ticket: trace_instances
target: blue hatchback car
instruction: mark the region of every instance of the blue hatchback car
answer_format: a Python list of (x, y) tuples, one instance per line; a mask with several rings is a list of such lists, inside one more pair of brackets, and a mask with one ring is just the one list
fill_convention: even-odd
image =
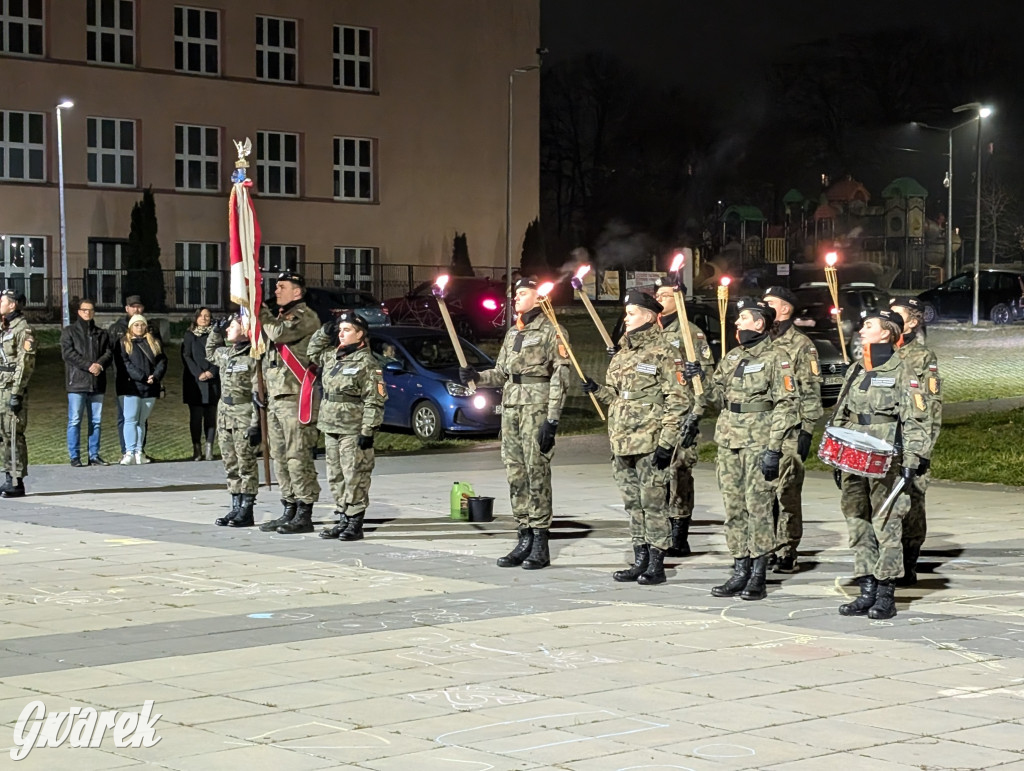
[[(370, 348), (381, 363), (388, 396), (383, 420), (384, 426), (410, 429), (419, 439), (431, 441), (441, 439), (446, 435), (497, 434), (501, 424), (501, 390), (496, 388), (480, 388), (472, 393), (459, 382), (457, 355), (446, 331), (423, 327), (396, 326), (370, 329)], [(461, 343), (469, 365), (479, 370), (494, 367), (494, 360), (463, 339)]]

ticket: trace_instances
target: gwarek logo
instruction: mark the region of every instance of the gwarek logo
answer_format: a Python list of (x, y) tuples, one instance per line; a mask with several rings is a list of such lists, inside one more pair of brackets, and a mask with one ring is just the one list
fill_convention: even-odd
[(75, 707), (63, 712), (47, 712), (44, 702), (37, 700), (31, 702), (23, 709), (15, 726), (13, 738), (16, 746), (10, 750), (10, 757), (16, 761), (23, 759), (36, 747), (58, 747), (68, 741), (71, 747), (99, 747), (107, 730), (111, 729), (115, 746), (119, 748), (153, 747), (162, 739), (155, 734), (155, 724), (162, 717), (162, 713), (152, 714), (154, 700), (146, 700), (140, 712), (132, 712), (113, 710), (98, 712), (92, 707)]

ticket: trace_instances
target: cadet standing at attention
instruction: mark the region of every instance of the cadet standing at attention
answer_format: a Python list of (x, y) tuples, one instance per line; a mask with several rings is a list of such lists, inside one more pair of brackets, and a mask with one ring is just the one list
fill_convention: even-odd
[(516, 282), (514, 298), (517, 320), (506, 334), (494, 368), (480, 373), (471, 367), (460, 368), (460, 379), (465, 386), (474, 381), (477, 385), (502, 388), (501, 456), (506, 468), (512, 512), (517, 524), (518, 539), (515, 547), (496, 562), (501, 567), (521, 566), (525, 569), (539, 569), (550, 565), (548, 538), (553, 514), (550, 466), (558, 424), (565, 401), (568, 379), (568, 354), (559, 343), (555, 328), (538, 307), (537, 281), (532, 278), (523, 278)]
[(28, 471), (28, 458), (25, 434), (27, 423), (26, 389), (34, 370), (36, 357), (36, 345), (33, 332), (22, 314), (20, 305), (25, 299), (13, 290), (7, 289), (0, 293), (0, 392), (0, 439), (3, 443), (3, 455), (6, 480), (0, 488), (0, 497), (7, 498), (21, 497), (25, 495), (24, 479)]

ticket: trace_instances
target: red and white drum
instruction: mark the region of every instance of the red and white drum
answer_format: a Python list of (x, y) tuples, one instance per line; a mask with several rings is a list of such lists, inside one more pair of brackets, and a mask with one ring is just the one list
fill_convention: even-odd
[(882, 478), (887, 474), (894, 454), (894, 447), (887, 442), (862, 432), (844, 428), (828, 427), (825, 431), (817, 456), (825, 463), (850, 473), (868, 477)]

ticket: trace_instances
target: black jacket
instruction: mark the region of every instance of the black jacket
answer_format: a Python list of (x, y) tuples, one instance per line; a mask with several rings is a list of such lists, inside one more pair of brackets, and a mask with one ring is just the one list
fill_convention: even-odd
[[(137, 395), (131, 384), (131, 381), (123, 365), (122, 349), (124, 338), (128, 330), (129, 315), (125, 314), (109, 326), (107, 330), (112, 346), (115, 375), (115, 392), (117, 396), (128, 395)], [(162, 341), (156, 324), (150, 324), (150, 331), (157, 340)]]
[[(119, 347), (120, 359), (128, 381), (126, 393), (120, 395), (135, 396), (146, 398), (160, 396), (161, 382), (167, 372), (167, 356), (161, 352), (154, 356), (145, 338), (134, 338), (131, 354), (126, 353), (123, 340)], [(152, 384), (146, 382), (150, 375), (155, 376)]]
[[(195, 406), (216, 404), (220, 398), (220, 390), (219, 369), (206, 358), (206, 344), (210, 328), (206, 328), (205, 333), (189, 330), (184, 333), (181, 349), (181, 355), (185, 368), (182, 374), (182, 392), (184, 404)], [(214, 377), (204, 381), (198, 380), (198, 375), (209, 370)]]
[[(60, 344), (66, 372), (65, 383), (67, 393), (103, 394), (106, 388), (106, 368), (111, 364), (113, 357), (113, 350), (108, 333), (95, 325), (91, 320), (87, 322), (78, 318), (61, 331)], [(89, 367), (96, 362), (104, 369), (96, 377), (89, 372)]]

